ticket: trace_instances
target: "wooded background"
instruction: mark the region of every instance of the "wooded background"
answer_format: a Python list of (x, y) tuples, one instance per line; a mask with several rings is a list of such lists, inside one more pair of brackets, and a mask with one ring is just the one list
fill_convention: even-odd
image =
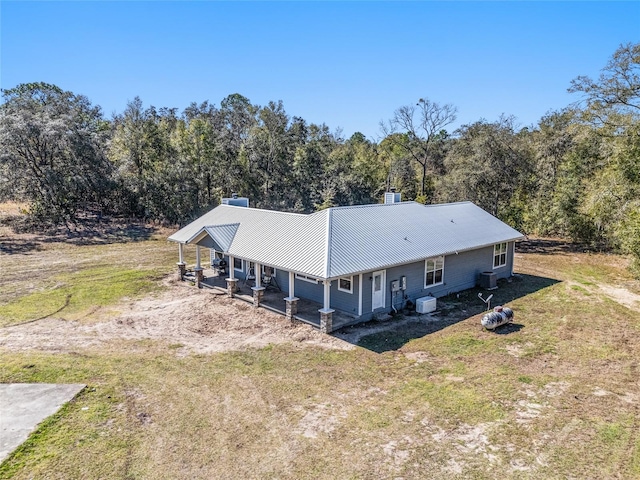
[(332, 206), (380, 202), (385, 190), (394, 187), (407, 200), (430, 203), (470, 200), (526, 234), (560, 236), (633, 255), (636, 270), (640, 264), (640, 43), (619, 46), (597, 79), (579, 76), (569, 86), (577, 101), (561, 110), (548, 112), (535, 126), (521, 128), (514, 117), (506, 114), (495, 120), (480, 119), (450, 132), (446, 129), (456, 120), (456, 106), (422, 98), (399, 108), (380, 127), (380, 138), (373, 140), (357, 132), (348, 139), (325, 125), (308, 124), (303, 118), (288, 115), (281, 100), (260, 107), (238, 93), (227, 96), (217, 106), (208, 102), (193, 103), (185, 109), (146, 107), (138, 96), (110, 120), (86, 97), (43, 82), (24, 84), (2, 91), (4, 102), (0, 107), (0, 198), (27, 202), (32, 219), (46, 223), (75, 222), (86, 213), (130, 217), (182, 225), (218, 204), (221, 198), (235, 192), (250, 198), (254, 207), (307, 213)]

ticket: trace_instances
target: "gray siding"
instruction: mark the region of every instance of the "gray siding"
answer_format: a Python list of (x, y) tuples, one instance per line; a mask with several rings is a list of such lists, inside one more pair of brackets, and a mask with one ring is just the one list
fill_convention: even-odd
[(352, 294), (338, 290), (339, 281), (334, 279), (331, 283), (330, 298), (331, 308), (339, 310), (357, 316), (358, 310), (358, 296), (359, 282), (358, 275), (354, 275), (352, 279)]
[(217, 249), (218, 247), (215, 243), (210, 236), (206, 235), (206, 236), (196, 243), (198, 245), (204, 248), (212, 248)]
[(288, 295), (289, 283), (289, 272), (278, 269), (275, 269), (275, 279), (276, 283), (282, 292)]
[[(513, 242), (509, 242), (507, 250), (507, 264), (503, 267), (493, 269), (494, 246), (445, 256), (443, 284), (424, 288), (425, 274), (425, 261), (390, 268), (386, 270), (386, 291), (385, 308), (379, 311), (391, 310), (392, 302), (391, 282), (406, 275), (407, 281), (407, 289), (403, 294), (413, 302), (418, 298), (431, 294), (435, 297), (440, 297), (474, 287), (481, 272), (490, 271), (494, 272), (498, 278), (507, 278), (511, 275), (513, 263)], [(362, 319), (372, 318), (372, 297), (371, 280), (372, 272), (363, 274), (363, 311)], [(400, 304), (401, 295), (397, 293), (396, 306)]]
[(367, 315), (367, 319), (371, 317), (372, 307), (372, 272), (363, 274), (363, 306), (362, 310), (363, 316)]
[(294, 278), (295, 284), (295, 296), (300, 298), (304, 298), (323, 304), (324, 298), (323, 285), (320, 283), (311, 283), (300, 279)]

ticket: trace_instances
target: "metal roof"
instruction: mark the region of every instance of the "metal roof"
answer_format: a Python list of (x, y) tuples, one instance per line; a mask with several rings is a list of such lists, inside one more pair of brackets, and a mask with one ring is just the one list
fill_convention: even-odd
[(522, 234), (470, 202), (434, 205), (424, 205), (413, 202), (342, 207), (335, 207), (306, 215), (223, 205), (217, 207), (169, 237), (169, 240), (190, 244), (204, 229), (218, 245), (229, 244), (225, 252), (231, 255), (279, 268), (320, 278), (334, 278), (422, 260), (431, 257), (469, 250), (521, 238)]
[(297, 214), (235, 206), (220, 205), (172, 235), (169, 240), (185, 243), (197, 243), (200, 232), (207, 227), (234, 224), (238, 225), (229, 247), (223, 252), (251, 261), (324, 279), (326, 268), (325, 256), (326, 244), (325, 240), (327, 228), (326, 211), (310, 215)]
[(218, 247), (218, 250), (223, 252), (228, 251), (232, 243), (238, 228), (240, 224), (238, 223), (234, 223), (236, 224), (208, 226), (204, 227), (204, 229), (208, 235), (212, 238)]
[(329, 265), (329, 276), (334, 277), (369, 271), (422, 260), (427, 258), (454, 253), (521, 238), (522, 234), (470, 202), (434, 205), (424, 205), (413, 202), (376, 205), (372, 209), (367, 206), (340, 207), (332, 209), (331, 254)]

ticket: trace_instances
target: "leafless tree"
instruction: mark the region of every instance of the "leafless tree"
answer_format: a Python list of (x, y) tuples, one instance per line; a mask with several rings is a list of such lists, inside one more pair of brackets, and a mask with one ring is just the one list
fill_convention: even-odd
[[(420, 165), (422, 177), (421, 182), (421, 195), (423, 199), (427, 197), (426, 185), (428, 173), (433, 170), (433, 163), (434, 143), (441, 137), (441, 133), (444, 128), (456, 120), (457, 108), (451, 104), (439, 104), (428, 99), (421, 98), (416, 105), (406, 105), (399, 108), (395, 111), (393, 117), (387, 122), (381, 122), (380, 127), (384, 136), (407, 153), (407, 155)], [(392, 135), (398, 132), (402, 135)]]

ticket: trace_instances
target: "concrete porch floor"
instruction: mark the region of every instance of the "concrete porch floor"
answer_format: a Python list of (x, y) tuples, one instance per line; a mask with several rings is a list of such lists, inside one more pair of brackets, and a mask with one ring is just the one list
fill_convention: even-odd
[[(263, 299), (260, 306), (274, 312), (285, 315), (286, 304), (284, 298), (288, 296), (288, 292), (280, 290), (277, 285), (269, 285), (265, 290)], [(323, 306), (319, 303), (306, 299), (300, 298), (298, 302), (298, 313), (293, 317), (297, 320), (310, 324), (318, 328), (320, 327), (320, 315), (319, 311)], [(204, 275), (203, 288), (208, 288), (226, 292), (227, 290), (226, 279), (229, 276), (225, 274), (220, 274), (216, 271), (211, 269), (204, 269)], [(237, 291), (234, 295), (235, 298), (245, 301), (249, 303), (253, 303), (253, 292), (251, 287), (255, 286), (255, 280), (246, 281), (239, 279), (237, 283)], [(336, 310), (333, 314), (333, 332), (343, 327), (353, 324), (356, 320), (352, 315)], [(196, 281), (193, 272), (188, 272), (185, 276), (185, 280)]]

